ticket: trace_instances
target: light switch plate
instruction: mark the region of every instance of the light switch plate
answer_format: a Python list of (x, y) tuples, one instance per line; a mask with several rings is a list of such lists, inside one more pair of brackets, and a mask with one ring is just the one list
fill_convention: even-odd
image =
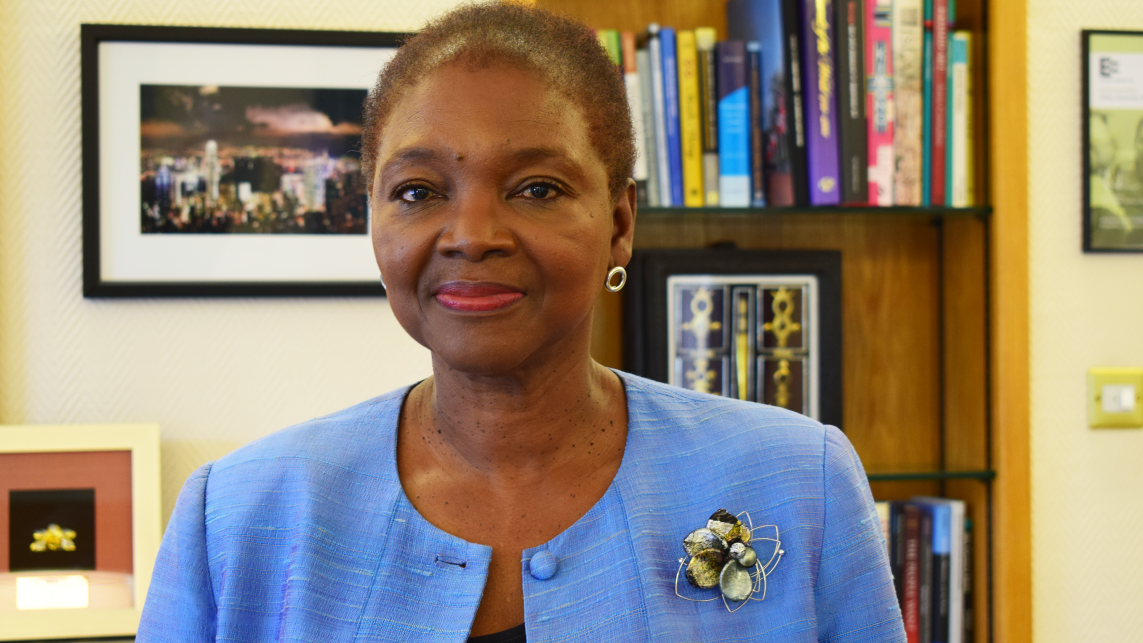
[(1093, 428), (1143, 428), (1143, 368), (1109, 367), (1095, 367), (1088, 370), (1088, 397), (1087, 402), (1089, 426)]

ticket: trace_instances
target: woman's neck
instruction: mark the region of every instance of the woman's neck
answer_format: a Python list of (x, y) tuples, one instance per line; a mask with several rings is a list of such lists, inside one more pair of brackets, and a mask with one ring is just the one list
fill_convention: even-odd
[(434, 363), (434, 376), (417, 387), (410, 396), (411, 428), (421, 435), (425, 448), (442, 466), (455, 467), (488, 477), (542, 477), (565, 465), (611, 460), (617, 451), (621, 458), (626, 432), (626, 402), (622, 383), (612, 371), (596, 363), (585, 354), (582, 359), (561, 360), (558, 365), (520, 370), (509, 375), (491, 376), (462, 373)]

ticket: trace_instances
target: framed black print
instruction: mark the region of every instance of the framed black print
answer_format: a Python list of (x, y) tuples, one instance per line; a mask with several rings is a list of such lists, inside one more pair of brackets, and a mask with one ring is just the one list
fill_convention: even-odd
[(688, 389), (786, 408), (840, 427), (842, 419), (841, 322), (841, 254), (833, 251), (765, 251), (718, 248), (702, 250), (666, 249), (636, 251), (628, 269), (630, 276), (625, 303), (625, 367), (636, 374)]

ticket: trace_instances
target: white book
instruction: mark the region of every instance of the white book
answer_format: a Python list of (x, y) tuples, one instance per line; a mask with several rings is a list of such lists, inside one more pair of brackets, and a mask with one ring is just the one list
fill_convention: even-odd
[(658, 23), (651, 23), (648, 27), (648, 46), (651, 70), (652, 90), (652, 101), (654, 120), (655, 145), (657, 158), (659, 198), (661, 206), (672, 204), (671, 191), (670, 163), (667, 153), (667, 131), (665, 107), (665, 95), (659, 27)]
[(894, 0), (892, 29), (893, 67), (893, 82), (896, 119), (894, 137), (895, 157), (895, 201), (896, 205), (919, 206), (922, 199), (922, 166), (924, 162), (922, 141), (923, 113), (922, 92), (923, 8), (921, 0)]
[[(642, 137), (641, 154), (644, 158), (644, 169), (646, 173), (646, 191), (647, 205), (654, 207), (661, 205), (659, 187), (656, 136), (656, 131), (652, 101), (653, 94), (650, 55), (648, 49), (638, 49), (636, 55), (637, 74), (640, 87), (640, 98), (638, 111), (642, 124), (642, 131), (637, 130), (637, 135)], [(636, 113), (633, 108), (631, 117)]]
[(968, 191), (968, 174), (969, 168), (968, 155), (971, 138), (969, 127), (969, 47), (970, 41), (968, 32), (957, 31), (953, 33), (950, 45), (950, 94), (952, 105), (950, 117), (950, 133), (948, 142), (951, 150), (951, 161), (950, 206), (955, 207), (968, 207), (970, 203)]
[[(643, 104), (639, 76), (637, 72), (625, 72), (624, 80), (635, 139), (636, 155), (633, 171), (633, 178), (637, 181), (645, 181), (648, 176), (647, 156), (645, 148), (643, 112)], [(636, 55), (636, 66), (638, 66), (638, 55)]]

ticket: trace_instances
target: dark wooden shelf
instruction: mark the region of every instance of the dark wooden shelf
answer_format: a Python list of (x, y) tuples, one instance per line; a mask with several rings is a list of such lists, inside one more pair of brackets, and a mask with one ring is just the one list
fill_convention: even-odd
[(870, 482), (911, 481), (933, 481), (957, 479), (973, 479), (983, 481), (992, 481), (996, 476), (996, 472), (992, 470), (937, 470), (933, 471), (889, 471), (867, 472), (867, 477)]
[(860, 216), (875, 215), (898, 216), (917, 218), (951, 218), (974, 217), (984, 219), (992, 214), (992, 206), (984, 206), (965, 208), (896, 206), (884, 207), (779, 207), (749, 208), (699, 207), (654, 207), (641, 205), (638, 209), (638, 219), (659, 221), (675, 218), (689, 219), (744, 218), (773, 217), (787, 215), (825, 215)]

